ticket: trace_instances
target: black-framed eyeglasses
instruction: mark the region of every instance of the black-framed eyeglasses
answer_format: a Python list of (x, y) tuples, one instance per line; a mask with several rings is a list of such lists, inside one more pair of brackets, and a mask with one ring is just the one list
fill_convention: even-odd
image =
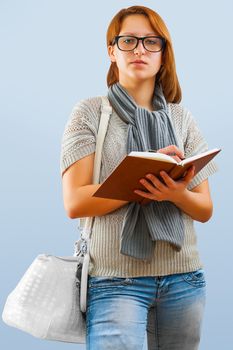
[(144, 48), (148, 51), (153, 52), (158, 52), (162, 50), (164, 50), (166, 44), (166, 40), (163, 38), (159, 36), (152, 36), (140, 37), (124, 35), (119, 35), (121, 36), (116, 36), (113, 40), (112, 45), (117, 44), (117, 47), (122, 51), (131, 51), (135, 49), (138, 45), (140, 39), (141, 40)]

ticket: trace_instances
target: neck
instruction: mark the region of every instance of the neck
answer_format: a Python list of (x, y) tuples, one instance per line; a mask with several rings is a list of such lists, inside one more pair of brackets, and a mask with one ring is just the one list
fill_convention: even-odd
[(122, 80), (118, 80), (121, 85), (129, 94), (134, 100), (138, 106), (145, 108), (151, 111), (155, 110), (154, 109), (153, 104), (153, 98), (155, 85), (155, 81), (153, 80), (146, 81), (140, 82), (141, 83), (132, 81), (128, 82)]

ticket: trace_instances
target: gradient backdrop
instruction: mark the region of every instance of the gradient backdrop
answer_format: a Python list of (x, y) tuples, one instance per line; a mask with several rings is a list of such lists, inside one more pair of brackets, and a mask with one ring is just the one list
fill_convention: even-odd
[[(207, 282), (207, 302), (200, 350), (232, 350), (233, 336), (232, 327), (233, 321), (232, 298), (233, 292), (232, 269), (233, 243), (232, 216), (232, 104), (233, 97), (232, 86), (233, 77), (232, 64), (232, 18), (233, 8), (232, 1), (187, 1), (183, 0), (129, 1), (27, 0), (0, 0), (0, 82), (1, 104), (0, 110), (1, 122), (0, 152), (1, 156), (1, 219), (0, 223), (1, 239), (1, 313), (7, 295), (14, 287), (34, 258), (40, 253), (51, 253), (57, 255), (73, 255), (73, 242), (78, 238), (77, 221), (69, 219), (64, 211), (59, 163), (61, 139), (65, 124), (74, 105), (78, 100), (92, 96), (103, 95), (107, 92), (106, 77), (109, 61), (105, 45), (106, 30), (111, 19), (121, 8), (133, 5), (144, 5), (152, 8), (160, 14), (167, 24), (173, 41), (178, 74), (183, 92), (183, 105), (191, 110), (208, 142), (210, 148), (221, 147), (222, 151), (216, 160), (221, 170), (209, 178), (214, 206), (214, 215), (206, 224), (196, 223), (200, 253), (205, 266)], [(6, 325), (0, 321), (0, 348), (12, 350), (18, 347), (25, 350), (70, 349), (85, 349), (85, 346), (40, 340)]]

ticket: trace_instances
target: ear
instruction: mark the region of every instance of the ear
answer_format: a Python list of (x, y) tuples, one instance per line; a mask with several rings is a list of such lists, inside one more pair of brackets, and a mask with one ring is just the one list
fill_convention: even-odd
[(111, 60), (111, 62), (116, 62), (114, 46), (110, 45), (108, 47), (108, 54)]

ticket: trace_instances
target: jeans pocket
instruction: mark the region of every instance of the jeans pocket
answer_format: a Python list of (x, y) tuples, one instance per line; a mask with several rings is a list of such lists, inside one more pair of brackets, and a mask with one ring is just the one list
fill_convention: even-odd
[(107, 276), (108, 277), (96, 276), (97, 277), (92, 276), (94, 277), (89, 277), (89, 281), (88, 286), (90, 288), (104, 288), (116, 286), (120, 286), (131, 285), (133, 281), (133, 279), (131, 278), (111, 277)]
[(206, 281), (204, 271), (203, 269), (197, 269), (199, 270), (189, 272), (182, 274), (182, 277), (184, 281), (195, 287), (205, 287), (206, 285)]

